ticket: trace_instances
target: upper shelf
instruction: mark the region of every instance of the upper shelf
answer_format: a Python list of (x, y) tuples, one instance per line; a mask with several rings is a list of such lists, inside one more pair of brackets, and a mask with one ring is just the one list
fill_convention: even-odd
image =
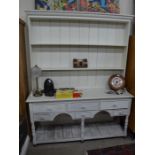
[[(103, 22), (95, 21), (90, 21), (87, 19), (81, 21), (78, 20), (74, 21), (77, 17), (76, 15), (72, 16), (67, 15), (65, 21), (61, 18), (60, 14), (58, 15), (57, 16), (58, 20), (52, 20), (47, 18), (51, 18), (56, 17), (54, 16), (35, 16), (34, 18), (38, 20), (33, 20), (33, 16), (29, 18), (29, 35), (30, 43), (32, 46), (39, 45), (68, 45), (95, 46), (127, 46), (128, 44), (128, 37), (130, 33), (130, 21), (128, 20), (124, 20), (124, 22), (115, 19), (115, 21), (114, 22), (112, 18), (105, 18), (107, 19)], [(102, 19), (99, 15), (98, 20), (103, 20), (105, 16), (102, 16)], [(83, 15), (79, 16), (78, 17), (83, 19)], [(71, 17), (73, 18), (68, 20), (67, 19)], [(88, 17), (91, 19), (94, 17)], [(42, 20), (43, 17), (46, 20)]]
[(126, 47), (129, 45), (121, 44), (93, 44), (87, 43), (89, 44), (80, 43), (82, 44), (78, 43), (31, 43), (32, 48), (33, 47), (38, 46), (79, 46), (77, 47), (82, 46), (82, 47), (87, 46), (95, 46), (93, 47), (98, 46), (99, 48), (99, 46), (103, 47), (103, 46), (107, 47), (106, 46), (108, 47), (110, 46), (117, 47)]
[(113, 67), (104, 67), (90, 68), (62, 68), (58, 67), (60, 68), (42, 68), (42, 71), (92, 71), (96, 70), (100, 71), (105, 70), (126, 70), (124, 68), (118, 67), (117, 68)]

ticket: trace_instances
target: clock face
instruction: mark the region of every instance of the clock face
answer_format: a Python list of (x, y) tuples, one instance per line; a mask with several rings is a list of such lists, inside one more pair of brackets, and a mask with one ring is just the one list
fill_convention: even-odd
[(109, 80), (109, 84), (110, 88), (117, 91), (117, 90), (122, 89), (123, 89), (125, 85), (125, 80), (124, 79), (121, 75), (115, 74), (117, 75), (112, 75)]
[(111, 82), (112, 82), (112, 85), (117, 88), (121, 87), (121, 86), (123, 82), (123, 80), (122, 79), (118, 77), (114, 77)]

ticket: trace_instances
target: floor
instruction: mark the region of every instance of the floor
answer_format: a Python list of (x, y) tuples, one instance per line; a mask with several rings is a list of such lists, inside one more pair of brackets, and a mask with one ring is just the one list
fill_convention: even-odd
[(96, 149), (109, 147), (117, 145), (128, 144), (134, 143), (134, 142), (133, 138), (129, 137), (123, 138), (113, 138), (105, 139), (95, 140), (91, 140), (83, 142), (70, 142), (64, 143), (46, 144), (38, 145), (34, 147), (31, 142), (29, 145), (29, 146), (28, 150), (27, 155), (86, 155), (86, 151)]

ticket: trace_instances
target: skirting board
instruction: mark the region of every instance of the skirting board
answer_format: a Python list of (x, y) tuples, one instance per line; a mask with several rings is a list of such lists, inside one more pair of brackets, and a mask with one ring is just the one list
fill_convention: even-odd
[(29, 145), (30, 139), (28, 135), (27, 135), (26, 139), (22, 147), (20, 155), (26, 155), (27, 150)]

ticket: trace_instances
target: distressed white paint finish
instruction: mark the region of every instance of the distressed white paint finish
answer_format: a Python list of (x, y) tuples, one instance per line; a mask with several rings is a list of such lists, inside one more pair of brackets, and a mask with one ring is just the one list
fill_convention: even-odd
[(70, 30), (71, 26), (70, 27), (70, 22), (68, 21), (69, 22), (65, 21), (60, 21), (60, 44), (69, 44), (70, 42), (70, 32), (71, 34)]
[(85, 115), (81, 115), (81, 139), (83, 142), (84, 138), (84, 134), (85, 126), (84, 128)]
[(93, 45), (93, 44), (97, 45), (98, 43), (98, 32), (99, 34), (98, 30), (99, 32), (98, 25), (99, 27), (98, 23), (90, 22), (89, 25), (89, 31), (88, 36), (89, 34), (89, 38), (88, 42), (89, 40), (89, 45)]
[(101, 104), (100, 105), (101, 107), (100, 108), (104, 110), (105, 109), (125, 109), (129, 108), (130, 104), (131, 101), (127, 99), (123, 99), (125, 100), (101, 100)]
[(86, 125), (85, 126), (85, 139), (91, 139), (102, 138), (106, 138), (113, 137), (122, 136), (123, 134), (123, 129), (117, 124), (88, 124)]
[(80, 140), (81, 138), (81, 133), (80, 129), (81, 130), (79, 125), (66, 125), (56, 126), (52, 127), (49, 123), (49, 125), (44, 125), (44, 127), (40, 126), (38, 128), (36, 131), (36, 138), (39, 144), (40, 143), (44, 143), (59, 142), (73, 141)]
[(123, 65), (124, 59), (123, 54), (124, 56), (124, 52), (126, 49), (126, 47), (98, 47), (78, 46), (74, 46), (76, 47), (70, 46), (32, 46), (32, 60), (31, 67), (32, 67), (36, 64), (42, 68), (43, 70), (50, 69), (63, 69), (72, 68), (73, 66), (73, 59), (76, 58), (81, 59), (86, 58), (88, 61), (88, 69), (91, 68), (112, 68), (110, 69), (117, 68), (115, 69), (125, 68), (125, 65)]
[(80, 125), (62, 125), (51, 127), (51, 125), (50, 124), (43, 127), (40, 126), (36, 131), (36, 137), (38, 144), (43, 143), (61, 142), (72, 141), (82, 140), (95, 139), (102, 138), (117, 137), (122, 136), (124, 135), (124, 131), (120, 125), (112, 123), (102, 124), (97, 123), (93, 124), (85, 124), (85, 126), (84, 127), (84, 122), (82, 121), (83, 122), (81, 126), (84, 128), (80, 128)]
[[(130, 27), (130, 23), (131, 17), (119, 16), (110, 16), (106, 15), (102, 16), (99, 14), (83, 14), (79, 13), (75, 14), (59, 13), (48, 13), (43, 12), (42, 15), (38, 12), (34, 12), (28, 15), (29, 30), (29, 34), (30, 48), (29, 46), (30, 54), (30, 65), (31, 69), (34, 65), (38, 65), (43, 71), (49, 72), (48, 76), (44, 76), (45, 74), (43, 73), (43, 77), (40, 78), (40, 88), (43, 88), (43, 81), (48, 77), (52, 78), (57, 88), (62, 87), (74, 87), (82, 89), (83, 88), (107, 88), (107, 79), (111, 74), (118, 73), (125, 75), (126, 62), (127, 52), (127, 47)], [(88, 68), (76, 69), (73, 68), (73, 59), (75, 58), (84, 59), (85, 57), (88, 61)], [(107, 76), (107, 70), (110, 73)], [(32, 89), (34, 84), (32, 80)]]
[(40, 84), (39, 82), (39, 86), (42, 90), (43, 88), (45, 79), (47, 78), (51, 78), (53, 80), (55, 87), (56, 88), (69, 87), (73, 87), (77, 89), (85, 89), (98, 88), (102, 88), (105, 90), (109, 89), (108, 84), (108, 80), (111, 75), (111, 74), (115, 74), (122, 73), (122, 71), (108, 71), (100, 70), (98, 71), (94, 70), (86, 71), (82, 70), (84, 71), (60, 71), (62, 72), (56, 71), (52, 71), (52, 73), (42, 73), (44, 74), (43, 76), (39, 78)]
[(78, 98), (70, 98), (72, 99), (67, 98), (62, 100), (60, 99), (61, 100), (54, 98), (56, 97), (49, 97), (44, 95), (44, 94), (40, 97), (34, 97), (32, 93), (33, 92), (31, 92), (26, 101), (26, 102), (31, 103), (29, 102), (33, 103), (37, 102), (38, 103), (52, 102), (53, 105), (54, 103), (54, 105), (58, 103), (62, 103), (60, 102), (63, 101), (63, 105), (67, 101), (68, 104), (68, 101), (75, 103), (79, 103), (79, 101), (85, 101), (92, 100), (96, 102), (96, 100), (103, 100), (103, 101), (105, 100), (110, 101), (108, 100), (115, 101), (117, 100), (122, 101), (122, 99), (126, 99), (134, 97), (131, 94), (126, 91), (122, 94), (121, 95), (113, 94), (106, 94), (107, 90), (102, 89), (98, 88), (92, 89), (92, 88), (90, 89), (86, 89), (82, 90), (83, 93), (82, 97)]
[(29, 105), (30, 117), (31, 127), (33, 139), (33, 144), (35, 145), (37, 143), (36, 138), (36, 133), (35, 126), (35, 122), (33, 112), (33, 107), (30, 103)]
[[(39, 80), (39, 88), (43, 89), (44, 82), (46, 78), (51, 78), (54, 82), (55, 88), (72, 87), (83, 90), (83, 95), (81, 98), (58, 100), (53, 97), (47, 97), (43, 95), (42, 97), (34, 97), (31, 93), (27, 100), (29, 104), (33, 139), (33, 144), (43, 143), (71, 141), (98, 138), (125, 136), (126, 134), (128, 122), (128, 118), (130, 111), (131, 100), (132, 96), (127, 92), (121, 95), (109, 94), (104, 93), (109, 89), (108, 84), (108, 80), (111, 75), (117, 73), (125, 75), (127, 51), (128, 47), (128, 41), (130, 29), (130, 23), (131, 17), (118, 15), (108, 15), (81, 13), (43, 12), (36, 11), (32, 12), (28, 12), (29, 48), (30, 62), (31, 69), (35, 65), (37, 65), (42, 69), (43, 73)], [(87, 124), (87, 120), (92, 118), (102, 111), (108, 112), (111, 117), (116, 116), (124, 116), (126, 117), (123, 130), (118, 124)], [(70, 118), (74, 120), (79, 119), (81, 124), (56, 126), (45, 124), (45, 122), (50, 122), (61, 116), (61, 114), (66, 114), (70, 116)], [(75, 58), (84, 59), (85, 57), (88, 61), (88, 68), (82, 68), (74, 69), (72, 60)], [(37, 127), (35, 122), (41, 122), (43, 124)]]
[[(26, 101), (30, 103), (29, 109), (30, 107), (30, 115), (32, 127), (33, 141), (34, 144), (53, 142), (57, 142), (70, 141), (90, 139), (101, 138), (121, 136), (126, 136), (127, 130), (128, 121), (128, 117), (130, 112), (131, 98), (132, 96), (128, 94), (126, 99), (124, 94), (121, 98), (115, 98), (113, 99), (109, 97), (105, 99), (98, 96), (95, 100), (90, 98), (94, 96), (89, 96), (89, 99), (85, 100), (81, 98), (80, 100), (75, 100), (71, 99), (67, 101), (62, 100), (48, 101), (46, 97), (44, 101), (41, 100), (42, 97), (38, 98), (38, 101), (34, 101), (35, 97), (32, 96)], [(93, 124), (88, 125), (86, 120), (95, 117), (99, 113), (103, 111), (108, 112), (111, 117), (116, 116), (124, 116), (126, 117), (124, 125), (124, 129), (121, 128), (119, 124), (110, 125), (104, 124), (97, 125)], [(56, 127), (52, 125), (48, 126), (45, 124), (35, 129), (35, 122), (49, 122), (53, 121), (56, 117), (62, 114), (66, 114), (70, 116), (70, 118), (74, 120), (79, 119), (81, 120), (81, 126), (79, 125), (75, 127), (74, 125), (66, 126), (58, 126)], [(104, 131), (100, 131), (102, 127)], [(88, 131), (86, 131), (89, 130), (89, 134)], [(97, 91), (96, 94), (97, 96)]]
[(49, 20), (51, 19), (37, 21), (32, 19), (31, 21), (32, 29), (31, 27), (32, 34), (36, 34), (31, 36), (32, 40), (31, 44), (33, 45), (52, 44), (63, 44), (90, 45), (107, 45), (126, 46), (127, 44), (127, 37), (126, 32), (128, 25), (129, 21), (127, 21), (123, 23), (104, 21), (105, 22), (99, 22), (79, 21), (81, 20), (77, 21)]
[[(33, 47), (32, 58), (32, 62), (31, 67), (32, 67), (36, 64), (44, 70), (42, 71), (54, 71), (48, 74), (54, 81), (56, 85), (56, 87), (65, 87), (69, 86), (81, 88), (81, 86), (88, 88), (94, 87), (95, 88), (105, 86), (104, 83), (108, 82), (105, 76), (109, 77), (111, 74), (124, 72), (125, 68), (124, 62), (123, 57), (124, 48), (116, 48), (112, 47), (98, 48), (92, 47), (94, 48), (82, 47), (60, 47), (42, 46), (40, 47), (36, 46), (38, 47)], [(87, 58), (88, 60), (88, 68), (80, 69), (74, 69), (73, 66), (73, 58)], [(43, 72), (43, 77), (41, 77), (41, 87), (43, 86), (42, 84), (46, 77)], [(106, 70), (109, 75), (105, 75), (104, 70)], [(109, 71), (107, 70), (116, 70), (114, 71)], [(68, 72), (70, 71), (75, 71), (73, 72)], [(82, 72), (79, 71), (81, 70)], [(99, 71), (102, 70), (104, 71)], [(60, 71), (62, 72), (57, 72)]]

